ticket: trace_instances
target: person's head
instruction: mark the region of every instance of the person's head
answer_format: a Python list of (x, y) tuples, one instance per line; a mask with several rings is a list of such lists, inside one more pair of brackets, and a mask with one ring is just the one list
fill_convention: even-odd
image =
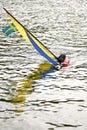
[(60, 63), (62, 67), (65, 67), (69, 65), (70, 61), (66, 56), (65, 54), (61, 54), (58, 58), (58, 62)]

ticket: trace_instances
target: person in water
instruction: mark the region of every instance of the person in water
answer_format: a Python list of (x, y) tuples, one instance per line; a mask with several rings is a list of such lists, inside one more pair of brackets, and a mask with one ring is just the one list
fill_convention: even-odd
[(67, 67), (68, 66), (70, 62), (69, 58), (67, 58), (65, 54), (61, 54), (57, 59), (58, 63), (59, 61), (60, 67)]

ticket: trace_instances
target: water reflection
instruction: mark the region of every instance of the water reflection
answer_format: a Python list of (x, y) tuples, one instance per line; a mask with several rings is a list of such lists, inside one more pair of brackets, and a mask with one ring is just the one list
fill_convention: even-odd
[(41, 63), (38, 68), (32, 71), (33, 72), (29, 74), (25, 79), (20, 81), (21, 82), (14, 85), (18, 86), (15, 88), (17, 88), (16, 92), (15, 89), (12, 90), (12, 94), (11, 95), (12, 99), (12, 103), (20, 103), (24, 104), (25, 100), (25, 95), (27, 94), (31, 94), (34, 90), (34, 84), (35, 80), (41, 79), (47, 75), (49, 73), (51, 73), (55, 71), (56, 70), (53, 65), (52, 65), (47, 62), (43, 62), (45, 63)]
[(35, 80), (40, 79), (47, 75), (49, 73), (53, 72), (55, 69), (52, 65), (47, 62), (43, 62), (45, 63), (40, 64), (38, 68), (37, 69), (32, 71), (32, 73), (28, 75), (26, 79), (22, 81), (22, 83), (23, 81), (22, 86), (24, 86), (26, 89), (27, 87), (32, 88), (32, 84), (33, 84)]

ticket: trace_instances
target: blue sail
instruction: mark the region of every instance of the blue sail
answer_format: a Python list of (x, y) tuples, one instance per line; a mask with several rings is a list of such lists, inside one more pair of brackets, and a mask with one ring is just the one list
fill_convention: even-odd
[(27, 29), (15, 18), (10, 14), (12, 13), (9, 13), (4, 7), (5, 12), (6, 11), (12, 22), (20, 33), (29, 44), (33, 45), (34, 48), (45, 58), (52, 64), (55, 65), (59, 65), (59, 62), (58, 64), (57, 59), (55, 55), (49, 50), (48, 49), (48, 48), (43, 45), (30, 31), (27, 30), (29, 29)]
[(29, 34), (29, 33), (26, 32), (29, 39), (31, 43), (38, 52), (44, 57), (51, 63), (54, 65), (58, 65), (58, 62), (53, 59), (47, 55), (44, 51), (43, 49), (42, 51), (42, 47), (41, 49), (37, 44)]

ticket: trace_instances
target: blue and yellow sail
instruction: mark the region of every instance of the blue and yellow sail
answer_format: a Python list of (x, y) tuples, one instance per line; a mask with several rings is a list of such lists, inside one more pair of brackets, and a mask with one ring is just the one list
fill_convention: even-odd
[(59, 64), (56, 59), (56, 56), (43, 45), (33, 34), (29, 31), (16, 19), (10, 14), (12, 13), (9, 13), (4, 7), (5, 12), (6, 11), (12, 22), (23, 37), (29, 44), (33, 45), (36, 50), (44, 57), (51, 63), (54, 65), (58, 65)]

